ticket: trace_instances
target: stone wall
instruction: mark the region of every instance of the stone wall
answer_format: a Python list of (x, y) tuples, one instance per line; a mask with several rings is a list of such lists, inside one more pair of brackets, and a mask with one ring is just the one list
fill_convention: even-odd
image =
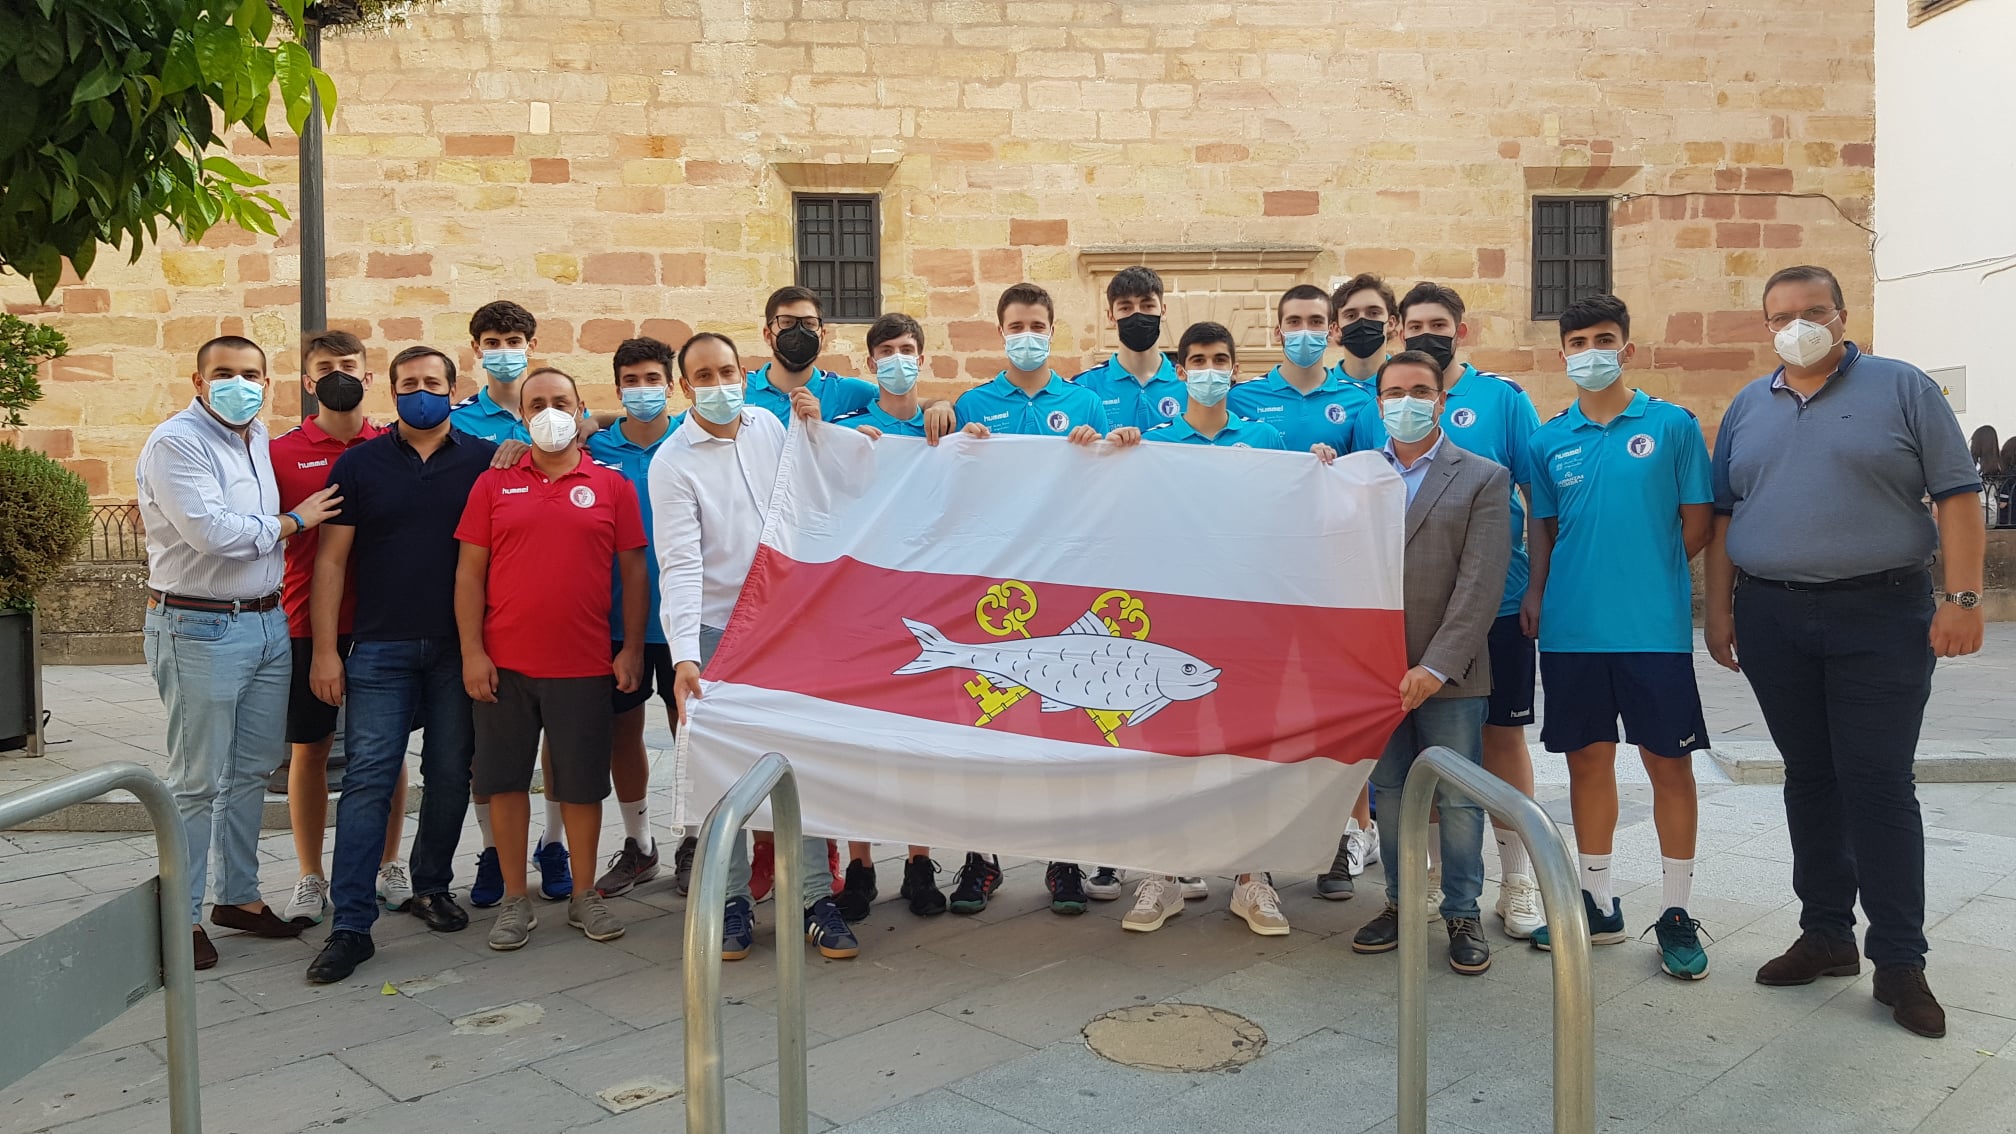
[[(790, 202), (797, 190), (881, 193), (882, 306), (919, 315), (931, 340), (926, 393), (949, 395), (1000, 368), (991, 312), (1000, 287), (1028, 277), (1059, 297), (1058, 368), (1096, 359), (1108, 339), (1095, 287), (1118, 263), (1174, 257), (1182, 277), (1173, 319), (1229, 312), (1256, 371), (1268, 365), (1266, 293), (1285, 276), (1328, 284), (1361, 270), (1451, 282), (1470, 300), (1476, 361), (1528, 383), (1545, 415), (1568, 402), (1553, 327), (1530, 319), (1530, 198), (1541, 193), (1614, 197), (1615, 290), (1635, 309), (1639, 384), (1715, 420), (1736, 386), (1768, 365), (1758, 294), (1768, 272), (1798, 261), (1833, 265), (1847, 286), (1855, 334), (1866, 336), (1873, 153), (1872, 0), (1833, 6), (1823, 19), (1797, 0), (1718, 6), (1511, 0), (1415, 5), (1379, 0), (1118, 3), (979, 0), (441, 0), (392, 32), (331, 36), (324, 57), (343, 97), (327, 146), (330, 311), (371, 343), (375, 362), (418, 340), (467, 353), (467, 313), (506, 296), (541, 315), (540, 354), (590, 379), (591, 402), (613, 407), (605, 354), (625, 336), (721, 329), (755, 349), (762, 296), (794, 279)], [(188, 400), (192, 348), (216, 333), (248, 333), (274, 350), (276, 374), (296, 374), (298, 244), (291, 228), (275, 241), (221, 228), (192, 248), (168, 241), (133, 265), (105, 254), (87, 284), (67, 284), (45, 309), (16, 282), (0, 289), (10, 309), (43, 315), (70, 335), (76, 352), (55, 365), (23, 440), (67, 460), (104, 498), (130, 497), (132, 461), (149, 427)], [(295, 143), (276, 120), (273, 147), (240, 136), (231, 150), (294, 200)], [(851, 372), (861, 366), (861, 326), (840, 327), (830, 364)], [(297, 383), (282, 383), (270, 412), (276, 426), (298, 413)]]
[(66, 565), (58, 579), (39, 593), (42, 662), (46, 665), (136, 664), (143, 661), (141, 641), (146, 599), (146, 564), (131, 562), (73, 562)]

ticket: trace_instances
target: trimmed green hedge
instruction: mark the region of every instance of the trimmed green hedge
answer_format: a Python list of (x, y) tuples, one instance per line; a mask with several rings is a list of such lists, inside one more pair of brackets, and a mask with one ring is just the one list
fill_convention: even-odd
[(88, 535), (91, 511), (90, 495), (82, 479), (42, 453), (0, 444), (0, 609), (24, 609), (32, 607), (35, 593), (51, 581)]

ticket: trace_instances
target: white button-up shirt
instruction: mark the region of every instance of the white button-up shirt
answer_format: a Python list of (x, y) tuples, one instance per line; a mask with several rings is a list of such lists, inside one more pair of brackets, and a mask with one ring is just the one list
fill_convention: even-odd
[(662, 442), (647, 474), (660, 576), (661, 614), (673, 662), (700, 662), (699, 633), (702, 625), (723, 629), (734, 608), (760, 543), (766, 511), (777, 479), (786, 438), (785, 428), (770, 411), (745, 405), (738, 433), (731, 439), (717, 438), (705, 431), (691, 412)]
[(212, 415), (199, 399), (157, 427), (144, 445), (137, 463), (138, 505), (147, 540), (150, 588), (161, 593), (220, 600), (260, 599), (280, 590), (284, 566), (278, 490), (269, 457), (267, 429), (255, 418), (244, 438)]

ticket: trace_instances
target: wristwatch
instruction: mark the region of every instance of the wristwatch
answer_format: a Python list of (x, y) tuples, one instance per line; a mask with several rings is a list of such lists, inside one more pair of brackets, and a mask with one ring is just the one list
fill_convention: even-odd
[(1974, 609), (1979, 605), (1981, 598), (1978, 592), (1972, 591), (1942, 593), (1941, 597), (1943, 601), (1955, 604), (1963, 609)]

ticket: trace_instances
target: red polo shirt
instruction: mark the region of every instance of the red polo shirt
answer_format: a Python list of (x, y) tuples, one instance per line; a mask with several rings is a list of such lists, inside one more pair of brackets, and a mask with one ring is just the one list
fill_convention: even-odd
[(602, 677), (611, 674), (609, 629), (615, 553), (647, 546), (634, 486), (617, 470), (597, 464), (582, 453), (576, 468), (550, 481), (536, 468), (530, 451), (512, 468), (487, 470), (476, 480), (455, 536), (460, 541), (490, 549), (483, 639), (494, 665), (536, 678)]
[[(325, 434), (314, 416), (309, 416), (298, 427), (270, 441), (270, 458), (278, 487), (281, 512), (293, 510), (302, 500), (326, 487), (334, 462), (347, 448), (378, 436), (383, 430), (366, 421), (358, 435), (347, 444)], [(286, 541), (282, 596), (292, 638), (309, 638), (312, 634), (309, 609), (309, 598), (320, 530), (313, 530)], [(355, 595), (348, 575), (339, 618), (339, 633), (350, 633)]]

